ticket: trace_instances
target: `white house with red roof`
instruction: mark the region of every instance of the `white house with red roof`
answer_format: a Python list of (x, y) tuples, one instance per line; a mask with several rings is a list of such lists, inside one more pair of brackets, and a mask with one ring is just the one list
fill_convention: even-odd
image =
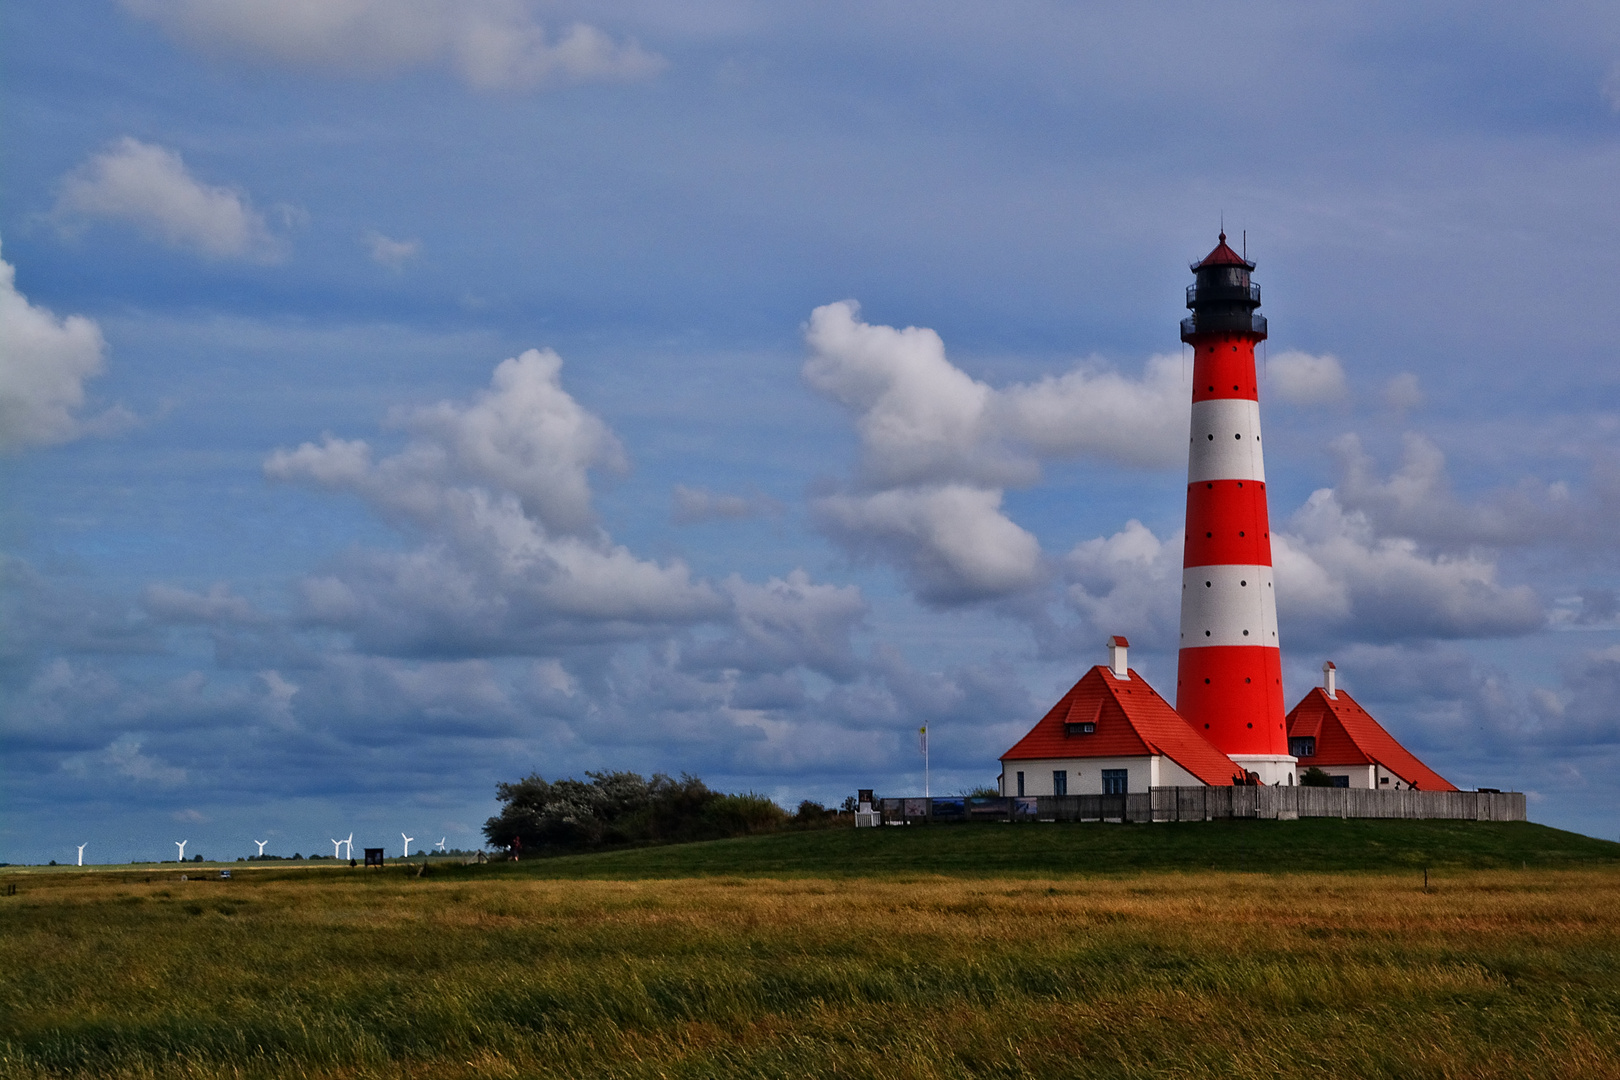
[(1002, 755), (1001, 792), (1008, 796), (1122, 794), (1169, 786), (1228, 785), (1243, 781), (1243, 771), (1180, 716), (1140, 675), (1127, 667), (1128, 640), (1118, 636), (1108, 639), (1110, 663), (1091, 668), (1019, 742)]
[(1301, 771), (1314, 766), (1333, 778), (1336, 786), (1398, 790), (1457, 791), (1456, 787), (1425, 765), (1391, 735), (1346, 692), (1336, 686), (1336, 666), (1330, 660), (1323, 665), (1324, 685), (1313, 689), (1286, 717), (1290, 751), (1298, 760)]
[[(1090, 669), (1034, 727), (1001, 757), (1000, 790), (1006, 796), (1125, 794), (1157, 787), (1222, 786), (1257, 782), (1254, 776), (1220, 750), (1164, 700), (1139, 674), (1127, 666), (1127, 639), (1117, 636), (1108, 639), (1109, 663)], [(1325, 686), (1313, 689), (1287, 716), (1290, 753), (1298, 759), (1300, 772), (1314, 765), (1333, 778), (1336, 786), (1398, 790), (1454, 791), (1458, 789), (1421, 762), (1336, 684), (1334, 664), (1324, 664)], [(1297, 784), (1297, 774), (1290, 772), (1280, 783)]]

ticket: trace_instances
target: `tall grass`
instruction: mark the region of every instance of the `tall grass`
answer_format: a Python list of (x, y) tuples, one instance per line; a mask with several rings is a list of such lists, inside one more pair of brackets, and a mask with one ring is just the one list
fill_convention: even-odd
[(9, 1077), (512, 1076), (615, 1077), (781, 1076), (840, 1077), (1257, 1076), (1620, 1077), (1620, 873), (1610, 870), (1456, 872), (1435, 876), (1428, 892), (1417, 877), (1148, 873), (1111, 880), (779, 880), (573, 881), (411, 878), (399, 871), (264, 872), (242, 872), (232, 881), (135, 882), (112, 875), (39, 875), (0, 905), (0, 1072)]

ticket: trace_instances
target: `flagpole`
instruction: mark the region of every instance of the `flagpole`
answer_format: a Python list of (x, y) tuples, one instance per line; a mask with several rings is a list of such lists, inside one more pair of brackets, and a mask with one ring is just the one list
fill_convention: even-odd
[(928, 750), (927, 729), (926, 725), (919, 728), (925, 767), (925, 798), (931, 797), (929, 778), (929, 761)]

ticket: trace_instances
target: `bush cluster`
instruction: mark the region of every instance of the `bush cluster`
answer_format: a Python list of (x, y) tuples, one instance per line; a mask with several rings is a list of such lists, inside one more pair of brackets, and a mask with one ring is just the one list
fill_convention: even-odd
[(587, 781), (568, 778), (548, 781), (536, 773), (516, 782), (496, 785), (501, 811), (485, 823), (484, 834), (495, 848), (510, 848), (518, 838), (525, 853), (580, 850), (628, 844), (688, 842), (775, 831), (791, 826), (810, 827), (834, 824), (837, 816), (812, 802), (804, 802), (791, 817), (768, 797), (754, 793), (726, 794), (710, 790), (701, 779), (684, 773), (677, 779), (658, 772), (648, 779), (635, 772), (586, 772)]

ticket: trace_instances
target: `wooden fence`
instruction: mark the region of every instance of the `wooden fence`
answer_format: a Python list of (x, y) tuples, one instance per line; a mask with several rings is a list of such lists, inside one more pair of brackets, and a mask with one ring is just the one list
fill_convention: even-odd
[(1391, 790), (1285, 787), (1162, 787), (1124, 795), (1084, 795), (990, 798), (884, 798), (879, 803), (884, 824), (989, 821), (1086, 821), (1147, 822), (1203, 821), (1222, 819), (1292, 820), (1309, 817), (1526, 821), (1526, 796), (1517, 792)]

